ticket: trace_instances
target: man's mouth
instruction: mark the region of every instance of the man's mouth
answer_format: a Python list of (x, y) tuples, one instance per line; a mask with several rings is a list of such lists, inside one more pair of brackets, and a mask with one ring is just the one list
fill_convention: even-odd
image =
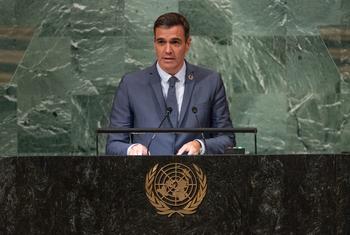
[(176, 59), (174, 58), (165, 57), (165, 58), (162, 59), (166, 61), (172, 61)]

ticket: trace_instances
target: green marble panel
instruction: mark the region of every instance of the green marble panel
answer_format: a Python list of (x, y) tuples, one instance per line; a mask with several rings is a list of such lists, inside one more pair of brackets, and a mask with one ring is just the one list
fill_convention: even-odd
[(22, 26), (29, 27), (38, 28), (38, 32), (43, 36), (66, 35), (67, 33), (67, 27), (69, 27), (69, 18), (71, 10), (71, 0), (50, 0), (46, 1), (36, 0), (15, 0), (15, 10), (16, 24)]
[(341, 6), (342, 12), (340, 18), (340, 22), (343, 26), (344, 25), (350, 26), (350, 1), (346, 0), (342, 0), (341, 4), (340, 8)]
[(124, 0), (112, 1), (108, 0), (92, 2), (93, 1), (76, 0), (74, 1), (70, 0), (48, 1), (43, 2), (38, 0), (29, 2), (19, 1), (15, 8), (17, 24), (22, 25), (37, 27), (40, 34), (40, 36), (66, 36), (71, 34), (96, 35), (105, 35), (112, 36), (123, 34), (124, 22), (123, 12), (124, 8)]
[(290, 102), (289, 100), (288, 131), (288, 145), (285, 151), (290, 152), (309, 152), (338, 153), (344, 151), (350, 151), (349, 141), (350, 137), (350, 127), (349, 123), (350, 111), (350, 95), (334, 94), (317, 95), (313, 94), (307, 99)]
[(70, 104), (63, 98), (52, 95), (47, 97), (38, 104), (30, 108), (31, 109), (24, 113), (20, 113), (18, 117), (18, 152), (20, 155), (45, 154), (70, 154), (72, 151), (70, 135), (71, 127), (71, 111)]
[(17, 107), (16, 86), (12, 85), (4, 85), (0, 87), (0, 145), (0, 152), (2, 156), (10, 156), (17, 155)]
[(261, 0), (257, 1), (253, 0), (231, 0), (232, 8), (232, 17), (233, 33), (239, 35), (253, 35), (258, 36), (277, 35), (282, 36), (286, 34), (287, 11), (289, 4), (287, 7), (288, 0)]
[(85, 37), (96, 36), (122, 36), (125, 23), (124, 14), (124, 0), (105, 0), (101, 1), (79, 0), (73, 0), (71, 17), (71, 23), (72, 35), (77, 35)]
[[(283, 153), (287, 144), (285, 137), (287, 134), (287, 119), (288, 115), (287, 110), (287, 99), (285, 93), (275, 93), (273, 94), (261, 94), (257, 95), (247, 94), (241, 94), (233, 95), (230, 104), (230, 110), (233, 123), (235, 127), (256, 127), (258, 130), (258, 154), (269, 153)], [(252, 134), (236, 134), (237, 142), (237, 146), (244, 147), (248, 153), (254, 153), (254, 139)]]
[(170, 0), (149, 0), (145, 1), (135, 0), (126, 0), (125, 3), (126, 32), (126, 35), (137, 38), (139, 37), (143, 37), (144, 35), (151, 36), (153, 35), (153, 26), (154, 22), (158, 16), (167, 12), (178, 12), (178, 1)]
[(127, 38), (126, 46), (125, 65), (125, 71), (128, 72), (136, 71), (137, 70), (142, 69), (149, 66), (154, 63), (156, 59), (155, 57), (155, 53), (153, 43), (153, 36), (147, 36), (133, 37), (131, 36)]
[(319, 35), (318, 27), (322, 25), (336, 25), (340, 24), (341, 20), (342, 10), (342, 0), (326, 0), (328, 1), (310, 0), (307, 1), (303, 0), (287, 0), (287, 4), (288, 8), (287, 15), (288, 18), (286, 26), (288, 35)]
[(37, 30), (38, 34), (42, 37), (48, 37), (69, 36), (71, 26), (70, 22), (72, 5), (71, 0), (60, 0), (58, 1), (50, 1), (46, 2), (43, 6), (39, 7), (39, 11), (41, 19), (40, 25)]
[[(180, 0), (176, 1), (170, 0), (105, 0), (99, 1), (77, 0), (50, 0), (46, 1), (32, 0), (1, 0), (0, 5), (0, 25), (31, 27), (37, 29), (22, 61), (16, 71), (11, 85), (0, 88), (0, 151), (10, 154), (19, 154), (93, 154), (95, 150), (94, 128), (107, 126), (113, 94), (122, 75), (149, 66), (155, 61), (152, 30), (154, 21), (160, 14), (171, 11), (183, 13), (190, 20), (193, 39), (190, 52), (187, 58), (189, 62), (211, 68), (221, 73), (225, 84), (235, 126), (258, 126), (259, 153), (307, 152), (332, 152), (349, 151), (348, 143), (350, 138), (349, 105), (350, 83), (347, 77), (341, 77), (324, 43), (319, 37), (318, 26), (334, 24), (350, 27), (350, 0), (309, 1), (295, 0)], [(253, 135), (237, 135), (238, 144), (253, 153)], [(11, 42), (1, 40), (0, 45), (9, 50)], [(16, 65), (3, 65), (4, 69), (14, 71)], [(344, 39), (336, 48), (349, 47)], [(104, 149), (105, 139), (101, 138), (100, 151)], [(348, 60), (345, 53), (341, 58), (342, 63)]]
[(77, 90), (84, 89), (86, 92), (92, 89), (90, 85), (74, 79), (72, 71), (70, 47), (70, 39), (62, 37), (35, 37), (32, 41), (28, 48), (21, 64), (14, 75), (13, 82), (17, 83), (18, 87), (18, 152), (22, 154), (43, 153), (68, 153), (70, 150), (70, 132), (71, 113), (69, 103), (70, 95)]
[(18, 85), (18, 94), (19, 104), (18, 108), (23, 112), (27, 111), (32, 107), (38, 104), (47, 97), (53, 95), (61, 97), (64, 97), (75, 89), (80, 85), (79, 82), (72, 79), (73, 75), (72, 71), (70, 49), (70, 39), (61, 37), (43, 37), (45, 38), (35, 37), (30, 44), (22, 61), (15, 74), (13, 79)]
[(347, 74), (341, 77), (340, 89), (342, 94), (350, 94), (350, 75), (348, 72)]
[[(90, 84), (95, 90), (94, 94), (101, 93), (101, 94), (110, 93), (114, 93), (115, 88), (123, 74), (125, 73), (124, 67), (125, 53), (125, 38), (123, 37), (91, 36), (87, 38), (80, 38), (76, 37), (71, 41), (72, 55), (72, 64), (74, 72), (74, 79), (80, 81), (84, 81)], [(74, 94), (86, 95), (91, 94), (91, 91), (79, 90)]]
[(15, 25), (16, 20), (15, 15), (15, 1), (11, 0), (1, 0), (0, 3), (0, 25), (3, 26), (11, 26)]
[(276, 37), (268, 37), (238, 36), (235, 35), (230, 46), (217, 44), (207, 37), (194, 36), (192, 42), (191, 50), (188, 57), (190, 62), (211, 68), (221, 73), (226, 85), (229, 94), (238, 93), (279, 93), (287, 90), (286, 85), (285, 62), (285, 41), (284, 37), (274, 36)]
[(232, 35), (232, 11), (231, 2), (228, 0), (221, 0), (217, 1), (209, 0), (179, 0), (179, 12), (185, 16), (189, 22), (191, 29), (191, 35), (200, 36), (207, 36), (216, 41), (222, 44), (230, 44)]
[(333, 134), (335, 137), (334, 136), (332, 140), (334, 140), (335, 145), (334, 150), (335, 148), (335, 152), (350, 152), (350, 118), (350, 94), (341, 94), (340, 96), (340, 100), (341, 104), (339, 108), (338, 107), (334, 108), (334, 112), (332, 109), (328, 116), (330, 122), (334, 117), (337, 121), (336, 125), (333, 125), (335, 130)]
[(340, 76), (334, 62), (330, 57), (324, 44), (320, 37), (316, 36), (291, 36), (287, 38), (287, 74), (288, 96), (299, 99), (314, 94), (325, 94), (340, 93)]
[[(72, 96), (72, 127), (71, 131), (72, 135), (72, 143), (74, 150), (74, 154), (94, 155), (96, 152), (96, 145), (95, 132), (96, 128), (107, 127), (109, 122), (109, 116), (111, 109), (113, 97), (113, 93), (109, 95), (83, 96)], [(107, 135), (102, 135), (102, 133), (99, 137), (99, 153), (104, 155), (105, 149), (106, 139)]]

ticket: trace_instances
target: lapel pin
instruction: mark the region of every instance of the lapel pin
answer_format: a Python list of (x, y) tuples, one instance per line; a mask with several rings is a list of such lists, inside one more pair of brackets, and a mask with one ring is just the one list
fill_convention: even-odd
[(188, 77), (189, 80), (193, 80), (194, 79), (193, 74), (189, 74)]

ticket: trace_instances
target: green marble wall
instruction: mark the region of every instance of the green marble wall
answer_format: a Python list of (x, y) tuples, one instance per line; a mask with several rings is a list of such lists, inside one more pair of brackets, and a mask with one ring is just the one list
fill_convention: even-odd
[[(192, 26), (193, 43), (188, 61), (214, 69), (222, 74), (228, 94), (232, 116), (235, 126), (256, 126), (258, 130), (258, 147), (260, 153), (327, 152), (350, 151), (350, 81), (342, 78), (319, 33), (319, 26), (339, 25), (350, 29), (350, 5), (347, 0), (208, 0), (104, 0), (98, 1), (76, 0), (50, 0), (46, 1), (0, 0), (0, 27), (35, 27), (35, 33), (10, 83), (0, 86), (0, 153), (9, 155), (54, 154), (95, 154), (95, 128), (107, 126), (112, 99), (116, 87), (123, 73), (146, 67), (154, 61), (152, 41), (152, 25), (157, 16), (165, 12), (176, 11), (186, 15)], [(237, 135), (238, 144), (253, 152), (253, 137), (249, 135)], [(346, 42), (340, 41), (338, 46), (350, 46)], [(102, 139), (100, 146), (102, 150), (104, 144)]]

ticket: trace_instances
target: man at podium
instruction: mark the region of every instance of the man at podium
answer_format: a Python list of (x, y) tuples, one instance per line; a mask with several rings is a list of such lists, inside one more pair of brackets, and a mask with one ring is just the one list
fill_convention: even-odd
[[(142, 70), (124, 75), (116, 91), (110, 117), (110, 128), (201, 128), (205, 127), (218, 128), (232, 128), (228, 104), (223, 83), (221, 77), (217, 72), (196, 66), (187, 62), (185, 57), (191, 46), (190, 27), (185, 17), (177, 13), (167, 13), (158, 17), (154, 24), (154, 45), (156, 57), (156, 62), (149, 67)], [(166, 133), (134, 135), (131, 141), (127, 132), (123, 134), (109, 134), (107, 140), (106, 153), (110, 155), (163, 155), (184, 154), (191, 155), (223, 153), (226, 148), (235, 145), (235, 138), (234, 134), (217, 133), (203, 136), (197, 133)]]

